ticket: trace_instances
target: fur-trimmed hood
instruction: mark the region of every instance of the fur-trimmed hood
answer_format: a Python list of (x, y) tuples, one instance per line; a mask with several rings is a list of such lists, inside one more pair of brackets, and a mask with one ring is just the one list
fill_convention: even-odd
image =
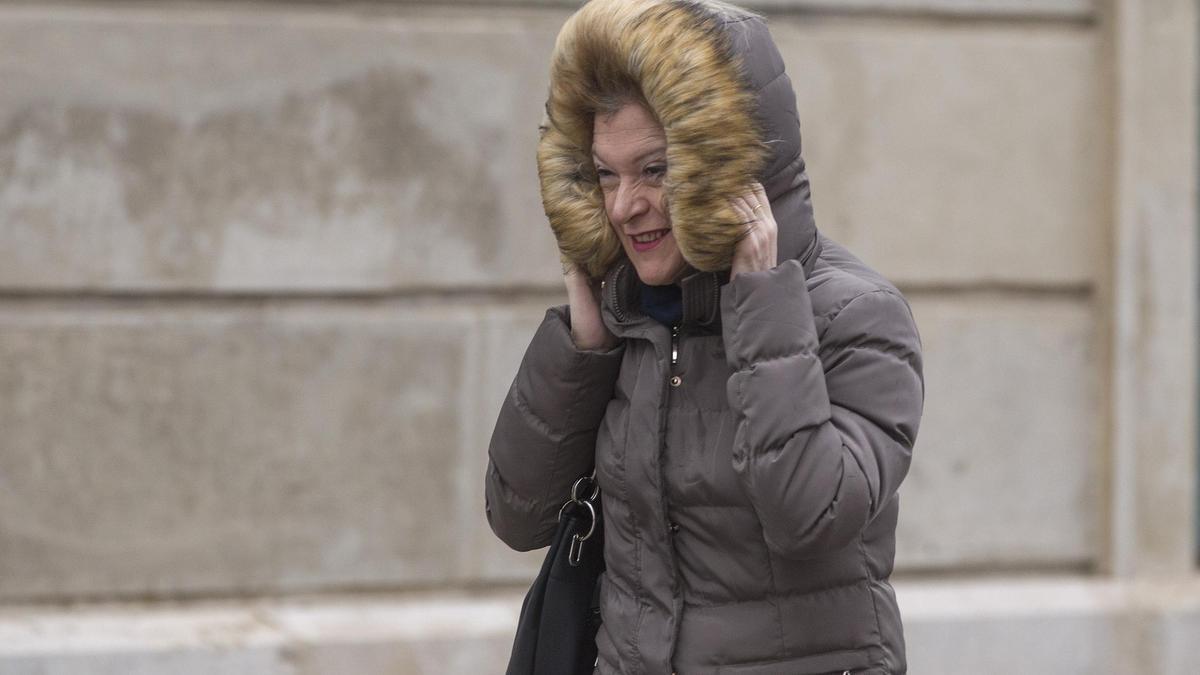
[(630, 80), (639, 84), (644, 98), (663, 126), (667, 139), (666, 194), (672, 226), (683, 257), (696, 271), (717, 272), (730, 269), (736, 239), (743, 228), (727, 200), (744, 191), (752, 179), (763, 183), (778, 225), (778, 262), (800, 257), (809, 269), (818, 246), (793, 88), (763, 17), (711, 0), (592, 0), (570, 17), (559, 33), (552, 58), (549, 92), (537, 156), (543, 204), (563, 257), (580, 265), (593, 277), (603, 276), (624, 253), (608, 221), (591, 153), (594, 98), (608, 83)]

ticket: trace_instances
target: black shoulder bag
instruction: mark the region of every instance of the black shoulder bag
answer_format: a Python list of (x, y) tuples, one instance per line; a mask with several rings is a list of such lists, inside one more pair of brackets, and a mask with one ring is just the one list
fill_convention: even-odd
[(603, 524), (594, 469), (591, 475), (581, 477), (573, 485), (570, 498), (560, 510), (555, 536), (537, 577), (525, 597), (506, 675), (591, 675), (596, 664), (597, 652), (595, 637), (601, 622), (598, 604), (598, 580), (605, 567), (603, 556)]

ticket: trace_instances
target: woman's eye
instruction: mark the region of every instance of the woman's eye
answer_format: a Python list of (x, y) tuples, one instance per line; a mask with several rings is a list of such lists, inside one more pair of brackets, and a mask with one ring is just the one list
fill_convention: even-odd
[(646, 173), (653, 177), (661, 177), (665, 175), (666, 171), (666, 167), (661, 165), (656, 165), (645, 168)]

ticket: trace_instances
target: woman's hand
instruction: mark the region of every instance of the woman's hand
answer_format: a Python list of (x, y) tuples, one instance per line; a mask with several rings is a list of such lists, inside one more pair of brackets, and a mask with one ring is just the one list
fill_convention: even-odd
[(606, 351), (616, 346), (619, 341), (607, 328), (603, 323), (600, 312), (600, 280), (590, 281), (586, 274), (573, 263), (563, 261), (563, 272), (570, 309), (572, 338), (577, 348), (583, 350), (601, 350)]
[(746, 230), (737, 241), (730, 274), (731, 282), (739, 273), (766, 270), (776, 267), (777, 262), (777, 224), (774, 219), (763, 185), (754, 181), (746, 192), (731, 200), (733, 208), (742, 218)]

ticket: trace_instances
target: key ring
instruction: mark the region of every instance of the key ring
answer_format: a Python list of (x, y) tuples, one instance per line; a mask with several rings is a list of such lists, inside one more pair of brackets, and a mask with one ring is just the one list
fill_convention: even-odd
[[(598, 483), (595, 479), (595, 470), (588, 476), (583, 476), (576, 480), (571, 489), (571, 501), (579, 503), (586, 501), (594, 501), (599, 495), (599, 488)], [(580, 497), (581, 492), (587, 484), (591, 484), (591, 494), (586, 497)]]
[(595, 508), (590, 501), (581, 502), (588, 511), (591, 519), (589, 528), (585, 534), (581, 535), (577, 534), (573, 534), (568, 556), (568, 563), (573, 567), (579, 566), (584, 542), (590, 538), (595, 532), (597, 519)]

